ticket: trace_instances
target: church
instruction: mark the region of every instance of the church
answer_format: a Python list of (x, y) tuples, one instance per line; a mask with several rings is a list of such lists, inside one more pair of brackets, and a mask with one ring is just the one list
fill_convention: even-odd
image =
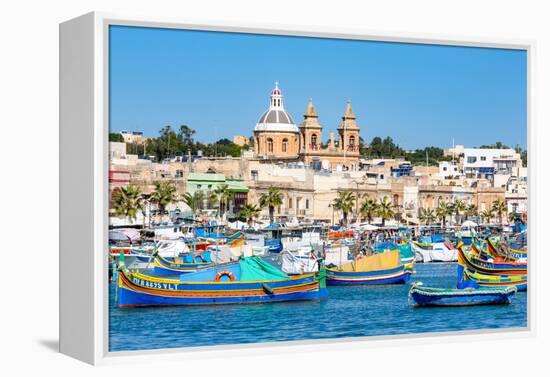
[(289, 113), (285, 110), (282, 91), (278, 88), (278, 83), (275, 83), (275, 88), (271, 91), (269, 107), (260, 117), (254, 129), (254, 148), (255, 156), (262, 160), (273, 162), (281, 161), (286, 162), (302, 162), (307, 165), (317, 165), (327, 169), (333, 169), (338, 166), (354, 170), (358, 168), (360, 155), (359, 146), (360, 129), (357, 123), (350, 102), (348, 101), (341, 121), (337, 129), (338, 138), (337, 142), (332, 131), (330, 135), (330, 139), (327, 145), (323, 145), (322, 127), (311, 98), (308, 102), (302, 123), (298, 127)]

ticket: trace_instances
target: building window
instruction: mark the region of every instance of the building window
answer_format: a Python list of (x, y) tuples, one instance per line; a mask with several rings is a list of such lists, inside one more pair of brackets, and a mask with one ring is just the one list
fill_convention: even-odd
[(273, 141), (270, 137), (268, 140), (267, 138), (267, 151), (269, 152), (273, 152)]
[(477, 161), (477, 157), (475, 156), (468, 156), (467, 158), (467, 162), (470, 163), (475, 163)]
[(443, 171), (447, 171), (447, 167), (443, 167)]
[(353, 146), (354, 144), (355, 146), (355, 136), (350, 136), (349, 139), (349, 145)]
[(481, 156), (480, 159), (482, 161), (486, 161), (486, 156)]
[(288, 203), (288, 208), (291, 209), (292, 207), (292, 198), (289, 198)]
[(316, 145), (317, 143), (317, 135), (315, 134), (314, 133), (311, 137), (311, 143), (312, 145)]
[(305, 209), (309, 209), (309, 199), (306, 199), (305, 202)]
[(285, 138), (284, 140), (283, 138), (282, 145), (282, 152), (287, 152), (288, 141), (289, 140)]

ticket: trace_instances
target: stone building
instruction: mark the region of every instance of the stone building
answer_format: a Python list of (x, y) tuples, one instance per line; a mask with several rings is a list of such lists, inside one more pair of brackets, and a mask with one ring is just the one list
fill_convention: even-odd
[(356, 121), (356, 117), (348, 100), (345, 111), (337, 130), (338, 141), (334, 140), (333, 132), (327, 146), (322, 145), (322, 127), (311, 98), (307, 105), (303, 121), (298, 129), (292, 117), (284, 108), (283, 95), (277, 83), (272, 91), (270, 97), (270, 104), (268, 110), (262, 114), (254, 130), (254, 150), (257, 158), (267, 161), (299, 161), (309, 166), (313, 163), (328, 169), (340, 166), (345, 170), (356, 170), (359, 166), (359, 159), (360, 129)]
[(276, 82), (275, 88), (271, 92), (269, 108), (263, 113), (255, 127), (254, 132), (254, 140), (255, 152), (258, 157), (269, 160), (296, 160), (299, 150), (299, 131), (289, 113), (285, 111), (282, 93)]

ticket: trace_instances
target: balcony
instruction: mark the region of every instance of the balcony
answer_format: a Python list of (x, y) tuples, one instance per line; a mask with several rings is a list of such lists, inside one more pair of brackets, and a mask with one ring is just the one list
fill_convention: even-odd
[(358, 145), (348, 145), (346, 149), (347, 151), (354, 152), (358, 152), (359, 150), (359, 149)]

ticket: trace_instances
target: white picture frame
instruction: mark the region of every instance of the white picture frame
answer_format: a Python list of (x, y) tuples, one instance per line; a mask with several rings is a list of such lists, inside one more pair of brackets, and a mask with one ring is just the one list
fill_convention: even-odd
[[(227, 23), (219, 24), (204, 24), (199, 21), (159, 19), (93, 12), (60, 24), (60, 352), (91, 364), (115, 363), (147, 358), (168, 358), (225, 356), (235, 354), (259, 354), (271, 352), (275, 349), (279, 352), (292, 352), (296, 349), (312, 350), (361, 346), (368, 347), (389, 343), (409, 342), (411, 338), (420, 343), (431, 342), (485, 339), (489, 336), (495, 339), (534, 336), (535, 322), (532, 298), (537, 287), (531, 284), (528, 293), (528, 327), (524, 330), (485, 330), (439, 334), (440, 333), (285, 342), (278, 343), (188, 348), (182, 349), (108, 352), (108, 286), (107, 282), (108, 206), (108, 103), (108, 29), (110, 25), (121, 25), (282, 35), (307, 36), (399, 42), (519, 49), (527, 51), (528, 71), (528, 102), (529, 214), (534, 219), (536, 209), (531, 204), (535, 199), (534, 147), (532, 68), (535, 45), (533, 41), (496, 40), (484, 38), (439, 37), (393, 33), (382, 33), (342, 29), (319, 29), (310, 27)], [(529, 280), (534, 281), (536, 271), (536, 244), (534, 252), (530, 252)], [(534, 227), (529, 225), (530, 240), (535, 240)]]

